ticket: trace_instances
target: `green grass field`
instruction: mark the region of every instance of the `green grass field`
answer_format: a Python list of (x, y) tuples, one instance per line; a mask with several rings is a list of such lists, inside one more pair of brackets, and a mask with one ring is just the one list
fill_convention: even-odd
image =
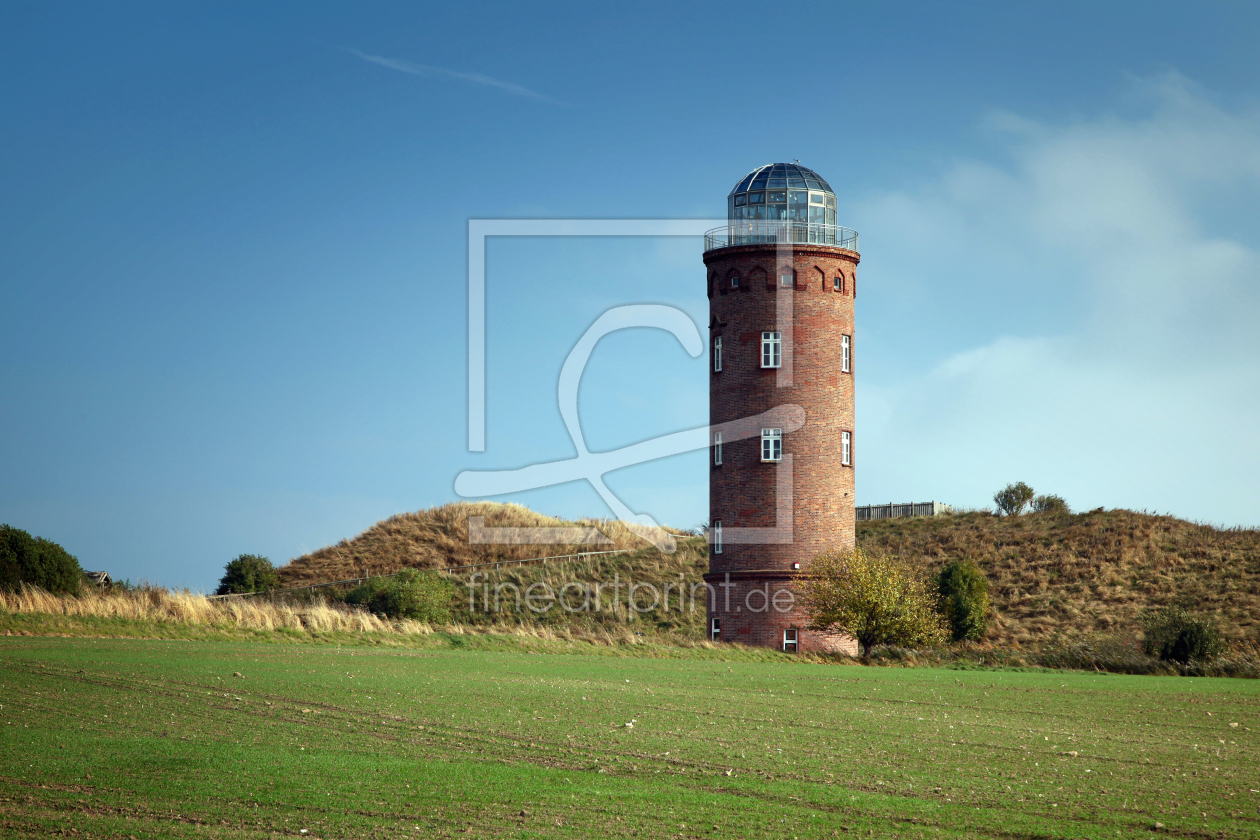
[(394, 648), (272, 643), (4, 637), (0, 639), (0, 833), (7, 837), (398, 837), (449, 836), (554, 837), (1128, 837), (1149, 835), (1158, 820), (1166, 833), (1188, 837), (1260, 837), (1259, 682), (1071, 673), (878, 668), (804, 663), (787, 658), (719, 660), (704, 652), (673, 659), (456, 648)]

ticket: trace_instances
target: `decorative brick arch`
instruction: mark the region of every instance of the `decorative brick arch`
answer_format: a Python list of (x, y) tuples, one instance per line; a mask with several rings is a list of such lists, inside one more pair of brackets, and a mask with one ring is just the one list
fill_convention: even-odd
[(748, 274), (748, 282), (749, 286), (756, 284), (763, 284), (772, 289), (773, 287), (773, 278), (760, 266), (755, 266)]
[(815, 265), (813, 270), (819, 280), (821, 291), (826, 292), (830, 290), (826, 273), (821, 267)]

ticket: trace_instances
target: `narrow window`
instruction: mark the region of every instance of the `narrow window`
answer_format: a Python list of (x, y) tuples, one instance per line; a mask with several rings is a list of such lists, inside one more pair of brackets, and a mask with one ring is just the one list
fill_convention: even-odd
[(850, 431), (842, 431), (842, 450), (841, 454), (842, 458), (842, 465), (849, 466), (852, 464), (852, 436)]
[(736, 274), (732, 274), (730, 277), (730, 288), (734, 289), (739, 287), (739, 276)]
[(723, 443), (722, 439), (722, 435), (720, 432), (714, 434), (713, 441), (713, 462), (715, 466), (719, 466), (723, 464), (722, 457), (723, 457), (722, 450)]
[(722, 337), (718, 336), (713, 339), (713, 368), (714, 372), (722, 372)]
[(722, 524), (721, 520), (715, 520), (712, 525), (712, 536), (713, 554), (720, 554), (723, 552), (722, 537)]
[(711, 619), (710, 637), (712, 641), (720, 641), (720, 618), (715, 617)]
[(784, 630), (783, 639), (783, 650), (786, 652), (797, 652), (798, 648), (798, 630), (795, 628), (788, 628)]
[(851, 336), (846, 334), (842, 334), (841, 341), (841, 371), (847, 373), (851, 372)]
[(780, 279), (780, 285), (784, 287), (791, 287), (794, 285), (795, 275), (794, 271), (788, 269), (781, 270)]
[(761, 368), (781, 368), (781, 332), (762, 332), (762, 355)]
[(842, 274), (837, 274), (833, 281), (833, 287), (834, 291), (843, 293), (845, 290), (844, 278)]
[(774, 428), (762, 429), (762, 448), (761, 461), (766, 462), (777, 462), (782, 460), (782, 429)]

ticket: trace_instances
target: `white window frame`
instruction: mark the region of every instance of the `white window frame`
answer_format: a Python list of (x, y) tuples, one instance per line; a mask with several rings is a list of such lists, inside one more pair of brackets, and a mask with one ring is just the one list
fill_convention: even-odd
[(849, 431), (841, 431), (841, 464), (845, 466), (852, 466), (852, 433)]
[(713, 372), (722, 372), (722, 336), (716, 336), (713, 340)]
[(786, 628), (783, 633), (783, 652), (799, 652), (799, 632), (797, 628)]
[(841, 339), (841, 371), (845, 373), (850, 373), (852, 369), (852, 337), (847, 334), (842, 334)]
[(833, 291), (838, 292), (844, 292), (844, 282), (842, 274), (837, 274), (833, 280)]
[(723, 455), (722, 448), (723, 446), (722, 433), (718, 432), (713, 435), (713, 466), (721, 466), (723, 462)]
[(722, 520), (715, 520), (712, 524), (712, 542), (714, 555), (723, 553), (722, 536)]
[(720, 641), (720, 637), (721, 633), (720, 628), (720, 617), (712, 617), (710, 624), (710, 641)]
[(795, 272), (791, 270), (780, 270), (780, 286), (783, 288), (792, 288), (795, 284)]
[(740, 279), (738, 274), (732, 274), (730, 277), (730, 288), (734, 289), (739, 288)]
[(782, 428), (763, 428), (761, 439), (761, 462), (778, 462), (782, 460)]
[(782, 364), (782, 334), (777, 331), (763, 331), (761, 346), (761, 367), (765, 369), (780, 368)]

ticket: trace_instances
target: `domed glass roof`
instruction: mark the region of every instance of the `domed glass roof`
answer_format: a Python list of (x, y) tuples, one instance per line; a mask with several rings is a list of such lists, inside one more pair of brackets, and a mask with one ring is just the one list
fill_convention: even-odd
[(797, 163), (776, 163), (759, 167), (742, 178), (728, 196), (728, 219), (732, 222), (787, 222), (795, 225), (836, 226), (836, 197), (829, 184), (812, 170)]
[(770, 188), (805, 188), (823, 191), (834, 194), (827, 182), (812, 170), (797, 163), (775, 163), (759, 167), (748, 174), (732, 189), (731, 194)]

